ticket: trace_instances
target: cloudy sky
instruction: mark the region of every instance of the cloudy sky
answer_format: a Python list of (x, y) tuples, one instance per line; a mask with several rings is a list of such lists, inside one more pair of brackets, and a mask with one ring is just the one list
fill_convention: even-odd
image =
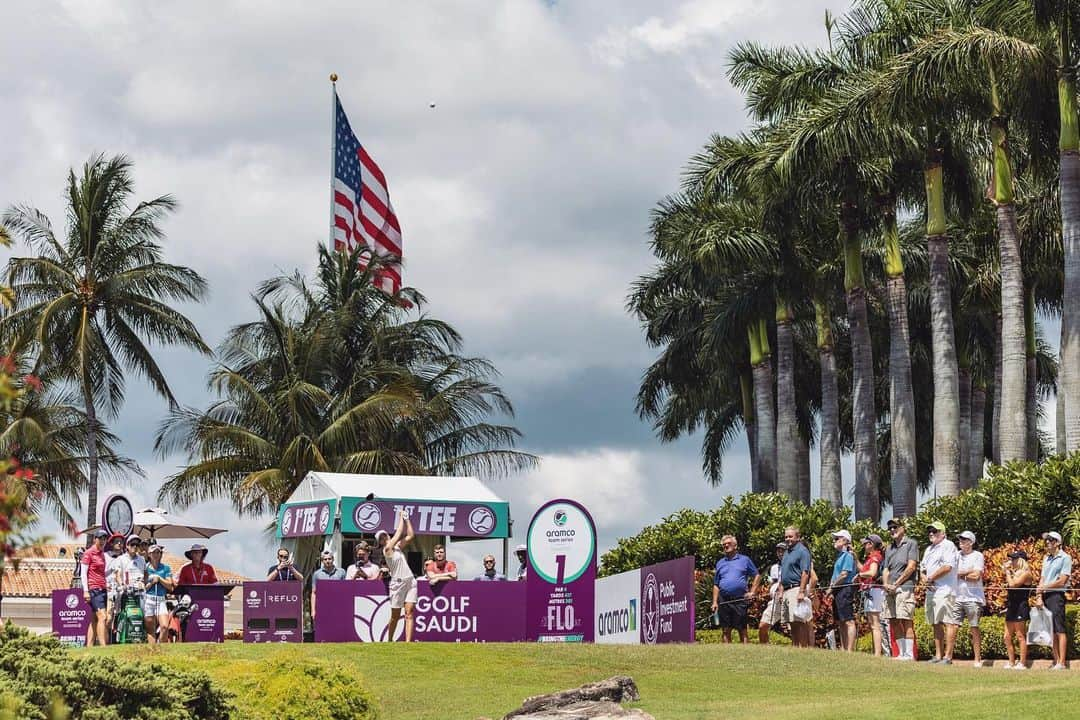
[[(749, 487), (744, 441), (727, 456), (725, 485), (713, 490), (701, 477), (696, 440), (662, 447), (632, 411), (639, 374), (654, 356), (623, 306), (630, 281), (651, 267), (645, 234), (650, 207), (677, 186), (682, 165), (713, 132), (735, 132), (746, 125), (741, 100), (724, 77), (726, 52), (739, 40), (822, 45), (824, 10), (843, 11), (845, 0), (628, 0), (401, 3), (265, 3), (222, 1), (165, 5), (103, 0), (3, 4), (0, 20), (10, 31), (0, 49), (0, 64), (8, 68), (0, 127), (0, 205), (29, 201), (62, 225), (65, 172), (97, 151), (131, 156), (140, 199), (173, 193), (181, 208), (167, 223), (166, 258), (197, 269), (211, 284), (207, 303), (186, 308), (210, 344), (216, 346), (229, 326), (253, 318), (249, 292), (267, 276), (313, 267), (315, 245), (326, 240), (329, 210), (330, 71), (340, 74), (339, 92), (355, 132), (386, 173), (405, 239), (406, 281), (428, 294), (431, 311), (463, 332), (469, 352), (495, 361), (526, 438), (523, 447), (544, 457), (538, 471), (494, 483), (522, 524), (545, 499), (575, 496), (593, 510), (603, 548), (682, 507), (709, 508)], [(133, 378), (126, 406), (113, 427), (148, 477), (123, 489), (139, 504), (150, 504), (158, 486), (185, 458), (154, 456), (151, 438), (167, 407)], [(212, 557), (221, 566), (252, 574), (267, 565), (271, 549), (258, 520), (238, 520), (220, 503), (193, 507), (187, 512), (231, 529), (213, 541)], [(176, 393), (184, 404), (205, 406), (207, 359), (165, 349), (160, 354)], [(456, 547), (468, 574), (477, 570), (482, 544)]]

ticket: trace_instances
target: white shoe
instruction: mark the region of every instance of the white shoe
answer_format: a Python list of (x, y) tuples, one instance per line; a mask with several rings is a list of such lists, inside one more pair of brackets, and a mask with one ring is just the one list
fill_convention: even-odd
[(983, 665), (981, 661), (979, 662), (973, 662), (971, 667), (974, 669), (979, 669), (983, 667)]
[(1023, 665), (1024, 664), (1017, 663), (1011, 668), (1014, 670), (1024, 671), (1028, 670), (1027, 666)]
[(1055, 671), (1064, 670), (1067, 668), (1064, 665), (1060, 664), (1056, 664), (1052, 666), (1048, 669)]

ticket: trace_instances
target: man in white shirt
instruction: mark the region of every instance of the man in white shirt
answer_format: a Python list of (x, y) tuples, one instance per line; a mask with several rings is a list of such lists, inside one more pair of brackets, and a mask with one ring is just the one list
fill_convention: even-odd
[(780, 621), (783, 591), (780, 581), (780, 562), (787, 548), (785, 542), (779, 542), (775, 547), (777, 562), (770, 566), (767, 574), (769, 585), (769, 600), (762, 614), (758, 628), (760, 644), (768, 644), (770, 628)]
[(945, 655), (946, 635), (945, 624), (952, 616), (954, 611), (957, 577), (958, 552), (955, 545), (947, 539), (944, 524), (936, 520), (926, 528), (931, 543), (924, 553), (921, 564), (923, 576), (928, 585), (925, 603), (925, 610), (927, 622), (933, 625), (935, 651), (930, 663), (952, 664), (952, 660)]
[(983, 583), (984, 558), (982, 553), (973, 549), (977, 538), (970, 530), (959, 533), (958, 538), (960, 549), (957, 561), (957, 584), (954, 609), (952, 615), (946, 619), (946, 659), (952, 660), (957, 633), (965, 618), (968, 620), (971, 630), (974, 661), (973, 667), (978, 668), (982, 667), (981, 651), (981, 634), (979, 623), (985, 603), (985, 595)]
[(356, 545), (354, 550), (355, 556), (355, 562), (347, 568), (345, 578), (347, 580), (376, 580), (380, 578), (380, 571), (379, 566), (370, 561), (370, 547), (364, 540)]

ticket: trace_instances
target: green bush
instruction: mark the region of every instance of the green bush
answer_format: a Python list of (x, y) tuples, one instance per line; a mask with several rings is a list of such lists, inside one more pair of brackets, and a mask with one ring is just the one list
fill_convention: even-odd
[(34, 635), (8, 622), (0, 632), (0, 695), (5, 697), (5, 704), (0, 704), (0, 719), (11, 705), (15, 717), (39, 720), (63, 717), (63, 709), (67, 709), (72, 717), (90, 720), (191, 720), (230, 718), (232, 710), (229, 695), (212, 684), (208, 675), (198, 670), (176, 670), (154, 662), (125, 662), (109, 658), (72, 653), (53, 638)]
[(720, 508), (705, 512), (685, 509), (672, 514), (656, 525), (647, 527), (633, 537), (620, 539), (616, 546), (601, 557), (600, 576), (608, 575), (688, 555), (694, 555), (696, 568), (711, 572), (721, 555), (720, 538), (730, 533), (738, 539), (741, 552), (749, 556), (763, 573), (775, 562), (775, 544), (782, 539), (784, 529), (791, 525), (798, 526), (812, 554), (818, 576), (826, 581), (830, 576), (835, 554), (829, 533), (839, 528), (848, 528), (856, 542), (866, 533), (881, 531), (870, 521), (851, 522), (849, 509), (835, 509), (827, 501), (817, 500), (809, 506), (789, 500), (781, 494), (758, 494), (748, 493), (739, 498), (728, 497)]

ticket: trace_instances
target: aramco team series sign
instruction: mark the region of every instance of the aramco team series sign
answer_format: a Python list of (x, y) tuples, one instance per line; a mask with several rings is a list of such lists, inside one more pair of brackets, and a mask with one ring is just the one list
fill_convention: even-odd
[(526, 639), (546, 642), (592, 642), (594, 638), (594, 600), (596, 572), (596, 534), (594, 522), (587, 510), (574, 500), (560, 499), (545, 503), (532, 518), (527, 535), (529, 568), (526, 583)]

